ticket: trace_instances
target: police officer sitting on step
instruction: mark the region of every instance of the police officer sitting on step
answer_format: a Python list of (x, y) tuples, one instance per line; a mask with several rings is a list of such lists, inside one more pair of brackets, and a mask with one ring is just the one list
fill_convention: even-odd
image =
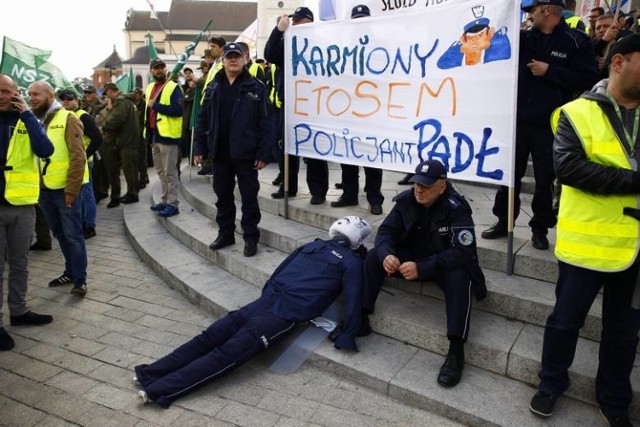
[(363, 307), (361, 335), (370, 334), (368, 315), (374, 312), (374, 306), (385, 277), (391, 275), (413, 281), (433, 280), (444, 291), (445, 297), (447, 324), (447, 335), (450, 345), (448, 354), (438, 376), (438, 383), (445, 387), (454, 387), (460, 380), (464, 365), (464, 354), (463, 347), (469, 333), (471, 302), (471, 290), (479, 301), (486, 296), (485, 280), (477, 259), (474, 225), (469, 204), (446, 180), (447, 174), (445, 166), (437, 160), (426, 160), (419, 164), (410, 180), (414, 185), (414, 189), (405, 191), (394, 197), (395, 205), (378, 230), (374, 248), (369, 252), (365, 262), (365, 279), (363, 291)]

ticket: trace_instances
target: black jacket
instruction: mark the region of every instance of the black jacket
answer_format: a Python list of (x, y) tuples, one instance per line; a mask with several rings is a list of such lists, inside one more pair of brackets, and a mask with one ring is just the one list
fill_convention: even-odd
[(484, 276), (478, 264), (475, 233), (471, 209), (467, 201), (447, 183), (447, 189), (434, 204), (427, 208), (417, 203), (413, 190), (407, 190), (397, 195), (394, 199), (396, 203), (379, 228), (375, 242), (375, 251), (381, 263), (388, 254), (397, 255), (400, 250), (416, 246), (416, 235), (420, 234), (427, 237), (420, 243), (428, 256), (416, 260), (419, 280), (433, 279), (443, 273), (459, 268), (466, 268), (473, 285), (476, 299), (483, 300), (487, 292)]
[[(245, 68), (237, 78), (233, 85), (239, 85), (237, 98), (234, 102), (232, 111), (229, 138), (229, 153), (232, 160), (261, 160), (267, 162), (270, 158), (270, 152), (275, 142), (275, 128), (268, 114), (268, 95), (265, 85), (257, 79), (252, 77)], [(219, 113), (222, 81), (227, 78), (223, 69), (214, 78), (205, 91), (203, 104), (194, 131), (195, 154), (214, 159), (217, 151), (219, 132)]]
[[(528, 31), (521, 31), (519, 61), (517, 119), (519, 123), (549, 126), (551, 113), (558, 107), (574, 99), (579, 93), (592, 87), (597, 81), (597, 65), (592, 46), (587, 35), (579, 31), (573, 30), (562, 20), (554, 29), (551, 34), (544, 34), (535, 29)], [(550, 64), (548, 70), (543, 77), (535, 77), (527, 66), (533, 59)]]
[[(596, 163), (588, 159), (581, 141), (571, 123), (565, 115), (561, 114), (553, 145), (553, 151), (554, 165), (558, 179), (563, 184), (586, 191), (599, 194), (621, 194), (640, 193), (640, 172), (628, 169), (617, 168)], [(604, 93), (607, 81), (603, 80), (590, 92), (585, 92), (582, 97), (597, 102), (610, 122), (620, 141), (625, 141), (623, 125), (618, 117), (610, 100)], [(636, 149), (632, 151), (624, 144), (639, 165), (640, 156), (638, 152), (640, 141), (636, 141), (635, 145)]]

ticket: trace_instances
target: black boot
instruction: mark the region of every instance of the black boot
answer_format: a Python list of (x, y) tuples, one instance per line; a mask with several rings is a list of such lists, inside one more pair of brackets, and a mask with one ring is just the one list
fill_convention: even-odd
[(450, 343), (450, 347), (444, 363), (441, 368), (437, 380), (439, 384), (445, 387), (452, 387), (458, 384), (461, 378), (462, 372), (464, 368), (464, 343), (462, 339), (455, 337), (449, 337)]

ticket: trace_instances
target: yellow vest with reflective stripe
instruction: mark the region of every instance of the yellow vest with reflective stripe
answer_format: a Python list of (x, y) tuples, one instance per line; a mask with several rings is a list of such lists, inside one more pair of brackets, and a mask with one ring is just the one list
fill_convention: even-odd
[[(89, 137), (85, 135), (83, 135), (84, 146), (85, 148), (85, 153), (91, 141)], [(76, 116), (80, 119), (82, 115), (87, 114), (89, 113), (84, 110), (80, 109), (79, 109), (74, 112)], [(89, 162), (93, 161), (93, 156), (87, 158), (87, 162)]]
[(204, 96), (206, 89), (209, 84), (213, 79), (215, 76), (223, 67), (222, 61), (220, 60), (215, 67), (215, 69), (213, 68), (209, 70), (206, 77), (202, 92), (203, 95), (200, 101), (201, 105), (202, 104), (204, 100)]
[(279, 98), (276, 88), (276, 67), (275, 63), (270, 65), (271, 79), (272, 85), (269, 96), (271, 103), (277, 107), (278, 109), (281, 108), (282, 104), (281, 100)]
[(36, 157), (31, 148), (31, 142), (25, 124), (19, 119), (9, 142), (6, 165), (12, 167), (12, 170), (5, 170), (4, 175), (6, 184), (5, 191), (5, 198), (11, 205), (32, 205), (37, 203), (40, 189), (39, 182), (39, 172)]
[(263, 67), (258, 63), (254, 62), (252, 62), (252, 63), (248, 70), (250, 74), (254, 77), (257, 77), (258, 70)]
[(566, 18), (565, 21), (569, 26), (570, 28), (575, 29), (576, 29), (578, 25), (581, 20), (580, 17), (576, 16), (571, 16), (573, 17)]
[[(54, 152), (52, 156), (48, 158), (48, 162), (40, 160), (40, 170), (42, 174), (42, 178), (45, 186), (50, 189), (64, 189), (66, 185), (69, 166), (70, 156), (65, 136), (68, 117), (69, 114), (75, 114), (64, 109), (59, 109), (49, 123), (46, 129), (47, 135), (54, 146)], [(83, 179), (82, 183), (85, 184), (89, 182), (88, 168), (86, 162), (85, 163)]]
[[(629, 194), (599, 194), (589, 193), (567, 185), (562, 185), (562, 189), (557, 228), (556, 257), (563, 262), (592, 270), (607, 272), (623, 271), (631, 266), (638, 255), (640, 231), (640, 221), (628, 216), (623, 215), (623, 208), (628, 207), (636, 209), (640, 207), (639, 195)], [(587, 157), (590, 161), (606, 166), (624, 169), (633, 169), (623, 142), (619, 140), (608, 119), (596, 102), (584, 98), (580, 98), (557, 109), (552, 116), (552, 127), (555, 133), (557, 128), (561, 110), (570, 121), (582, 144)]]
[[(156, 130), (158, 134), (165, 138), (180, 139), (182, 135), (182, 116), (176, 117), (163, 114), (157, 111), (156, 126)], [(171, 105), (171, 97), (173, 92), (178, 85), (170, 79), (161, 90), (161, 93), (159, 103), (162, 105)], [(145, 95), (148, 108), (152, 107), (148, 104), (155, 83), (151, 83), (147, 86)], [(148, 109), (145, 112), (145, 124), (147, 120)], [(146, 135), (146, 125), (143, 133)]]

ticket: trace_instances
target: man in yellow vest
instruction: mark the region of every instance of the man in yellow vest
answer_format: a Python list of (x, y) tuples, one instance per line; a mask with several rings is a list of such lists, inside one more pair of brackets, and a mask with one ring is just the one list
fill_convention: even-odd
[[(35, 224), (35, 214), (34, 207), (38, 200), (39, 190), (39, 175), (36, 157), (47, 157), (53, 155), (53, 146), (35, 117), (20, 94), (18, 86), (11, 77), (0, 73), (0, 168), (2, 172), (0, 176), (0, 261), (0, 310), (4, 299), (2, 292), (3, 272), (6, 258), (9, 267), (8, 282), (8, 301), (11, 325), (41, 325), (51, 323), (53, 319), (50, 315), (37, 314), (29, 310), (26, 303), (28, 276), (28, 257)], [(13, 349), (15, 343), (3, 326), (2, 317), (0, 312), (0, 351), (7, 351)]]
[(580, 329), (598, 293), (602, 288), (602, 328), (596, 384), (596, 398), (602, 415), (611, 426), (632, 426), (629, 417), (629, 408), (632, 398), (630, 375), (634, 366), (640, 326), (640, 311), (632, 307), (632, 296), (638, 283), (639, 259), (640, 200), (639, 143), (638, 133), (640, 114), (640, 35), (630, 35), (619, 40), (612, 47), (608, 56), (609, 80), (603, 80), (591, 91), (555, 111), (551, 118), (555, 134), (553, 147), (555, 168), (562, 187), (555, 254), (559, 262), (559, 274), (556, 290), (556, 304), (547, 321), (544, 335), (539, 387), (529, 406), (534, 415), (551, 416), (558, 397), (566, 391), (570, 382), (568, 372), (574, 358)]
[(162, 188), (161, 202), (151, 206), (152, 210), (157, 212), (160, 217), (169, 217), (179, 214), (178, 204), (179, 182), (178, 171), (176, 167), (179, 157), (179, 148), (182, 132), (183, 109), (182, 105), (183, 93), (179, 85), (171, 80), (167, 80), (166, 65), (161, 58), (153, 58), (150, 63), (151, 73), (155, 80), (146, 87), (145, 96), (147, 108), (145, 118), (145, 138), (151, 146), (154, 165), (161, 182)]
[(65, 260), (65, 270), (61, 276), (48, 283), (51, 288), (73, 283), (72, 293), (83, 297), (87, 291), (86, 279), (87, 255), (82, 226), (81, 186), (89, 182), (89, 178), (84, 141), (83, 125), (78, 117), (72, 112), (64, 109), (55, 99), (54, 91), (51, 85), (45, 81), (37, 81), (29, 86), (28, 91), (33, 113), (43, 125), (48, 137), (54, 146), (54, 154), (40, 161), (41, 187), (39, 202), (53, 235), (58, 241)]

